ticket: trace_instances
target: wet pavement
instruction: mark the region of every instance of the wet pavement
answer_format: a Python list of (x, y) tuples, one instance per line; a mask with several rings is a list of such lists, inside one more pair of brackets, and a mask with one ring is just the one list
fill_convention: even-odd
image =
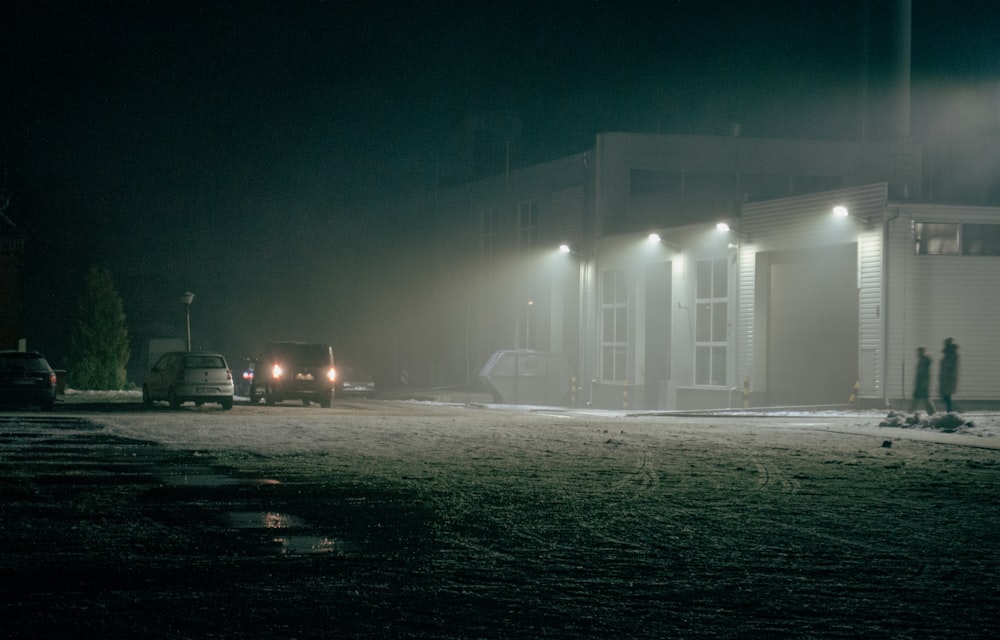
[[(0, 414), (0, 612), (5, 638), (600, 638), (715, 638), (992, 637), (1000, 621), (1000, 554), (988, 536), (1000, 526), (1000, 452), (984, 438), (950, 436), (938, 443), (815, 417), (774, 426), (757, 417), (748, 427), (733, 421), (588, 416), (357, 403), (326, 409), (299, 406), (143, 412), (135, 407), (101, 407), (88, 414), (62, 407), (54, 413)], [(100, 424), (128, 412), (132, 433), (156, 433), (163, 442), (128, 436)], [(198, 441), (231, 444), (189, 446)]]
[(84, 419), (26, 416), (0, 419), (0, 515), (4, 524), (0, 542), (0, 563), (4, 578), (0, 584), (4, 637), (39, 638), (151, 637), (156, 638), (242, 638), (325, 637), (329, 620), (337, 620), (337, 637), (377, 637), (380, 614), (351, 584), (374, 555), (404, 557), (418, 551), (421, 514), (392, 495), (327, 484), (321, 486), (243, 475), (219, 466), (211, 456), (192, 451), (170, 450), (152, 443), (109, 436)]

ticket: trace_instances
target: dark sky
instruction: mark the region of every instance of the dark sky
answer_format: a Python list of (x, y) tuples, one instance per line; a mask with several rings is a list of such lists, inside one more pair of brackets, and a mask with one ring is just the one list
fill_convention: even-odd
[[(66, 314), (73, 290), (92, 263), (109, 268), (120, 286), (135, 338), (183, 329), (179, 293), (193, 290), (192, 320), (196, 346), (221, 350), (236, 360), (271, 338), (323, 340), (359, 359), (374, 339), (363, 328), (388, 326), (386, 301), (419, 291), (425, 209), (414, 195), (432, 193), (439, 165), (463, 116), (498, 110), (518, 115), (524, 126), (519, 161), (528, 162), (586, 149), (601, 130), (723, 134), (738, 120), (745, 135), (852, 139), (861, 130), (861, 1), (712, 1), (492, 3), (302, 2), (73, 1), (49, 3), (12, 1), (0, 8), (0, 54), (4, 67), (0, 153), (4, 190), (12, 199), (7, 214), (30, 239), (25, 308), (30, 344), (61, 359), (66, 349)], [(936, 103), (971, 86), (997, 80), (999, 8), (991, 2), (913, 0), (913, 80), (915, 93), (934, 90)], [(877, 103), (886, 70), (888, 3), (872, 0), (871, 99)], [(937, 136), (932, 112), (914, 106), (914, 126)]]

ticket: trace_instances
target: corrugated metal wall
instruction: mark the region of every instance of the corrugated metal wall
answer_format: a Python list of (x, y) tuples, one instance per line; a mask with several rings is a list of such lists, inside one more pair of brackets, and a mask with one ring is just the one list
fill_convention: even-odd
[(915, 254), (912, 232), (913, 222), (939, 222), (1000, 224), (1000, 208), (920, 206), (900, 206), (898, 218), (889, 225), (891, 239), (888, 255), (890, 290), (890, 339), (888, 347), (889, 395), (893, 398), (909, 398), (912, 392), (915, 348), (925, 346), (935, 363), (932, 369), (932, 394), (937, 395), (937, 373), (943, 339), (953, 337), (959, 345), (960, 371), (956, 402), (961, 409), (961, 399), (984, 400), (1000, 400), (1000, 333), (997, 328), (1000, 317), (1000, 256), (920, 255)]
[[(739, 371), (741, 379), (753, 374), (755, 358), (766, 358), (765, 349), (756, 349), (755, 305), (756, 277), (756, 253), (764, 251), (776, 251), (850, 243), (857, 243), (859, 308), (858, 328), (860, 396), (882, 396), (885, 375), (882, 369), (883, 311), (882, 306), (882, 236), (881, 223), (888, 195), (887, 183), (743, 205), (740, 229), (745, 238), (741, 250), (739, 296)], [(831, 208), (837, 204), (847, 206), (851, 215), (846, 219), (835, 219)], [(761, 382), (751, 379), (751, 388), (760, 389)]]

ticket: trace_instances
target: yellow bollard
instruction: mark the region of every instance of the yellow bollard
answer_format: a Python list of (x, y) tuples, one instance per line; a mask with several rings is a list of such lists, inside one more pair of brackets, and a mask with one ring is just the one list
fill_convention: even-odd
[(743, 384), (743, 407), (747, 409), (750, 405), (749, 401), (750, 391), (749, 392), (750, 386), (749, 376), (745, 376)]
[(859, 392), (859, 381), (856, 381), (854, 385), (853, 389), (849, 397), (849, 404), (852, 408), (856, 406), (857, 396)]

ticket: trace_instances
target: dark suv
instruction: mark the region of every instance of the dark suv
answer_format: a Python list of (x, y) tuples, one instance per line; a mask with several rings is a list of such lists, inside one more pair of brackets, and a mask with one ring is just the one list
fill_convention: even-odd
[(0, 354), (0, 405), (20, 407), (33, 405), (45, 410), (52, 410), (55, 404), (57, 383), (57, 377), (54, 371), (41, 353), (34, 351), (20, 351), (2, 350)]
[(328, 345), (297, 342), (275, 342), (268, 345), (257, 357), (254, 367), (254, 373), (248, 396), (252, 405), (257, 403), (262, 396), (268, 405), (287, 400), (301, 400), (306, 406), (315, 401), (323, 408), (329, 407), (335, 394), (336, 378), (332, 348)]

